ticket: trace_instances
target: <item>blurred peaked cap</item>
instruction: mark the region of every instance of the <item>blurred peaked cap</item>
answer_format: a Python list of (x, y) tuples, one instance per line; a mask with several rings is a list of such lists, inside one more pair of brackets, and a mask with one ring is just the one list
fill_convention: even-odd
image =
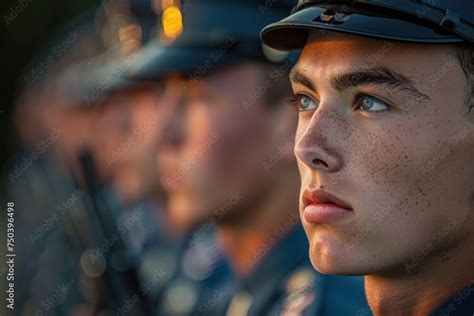
[[(23, 78), (27, 78), (31, 73), (31, 69), (40, 68), (44, 74), (21, 88), (27, 90), (31, 84), (48, 83), (53, 84), (58, 90), (54, 92), (60, 93), (71, 100), (71, 105), (77, 105), (92, 104), (103, 99), (109, 92), (136, 87), (138, 82), (128, 80), (126, 69), (136, 61), (134, 54), (130, 54), (133, 50), (126, 47), (127, 41), (134, 43), (138, 46), (149, 38), (156, 28), (155, 25), (158, 17), (151, 4), (151, 0), (132, 0), (128, 1), (106, 0), (99, 6), (80, 14), (56, 31), (46, 43), (26, 68)], [(125, 31), (122, 37), (120, 33), (121, 29)]]
[(113, 55), (107, 52), (87, 60), (75, 64), (67, 68), (60, 76), (58, 82), (60, 88), (79, 106), (87, 106), (99, 103), (105, 99), (109, 93), (120, 90), (133, 88), (138, 85), (138, 82), (129, 79), (126, 74), (128, 67), (135, 62), (136, 58), (134, 54), (127, 56), (118, 55)]
[[(90, 105), (98, 103), (105, 99), (110, 92), (137, 87), (138, 83), (129, 79), (127, 75), (127, 69), (136, 62), (135, 53), (136, 49), (127, 49), (127, 42), (139, 46), (150, 38), (156, 28), (157, 15), (152, 8), (151, 0), (130, 0), (129, 6), (120, 7), (118, 2), (105, 3), (103, 7), (97, 9), (97, 15), (102, 17), (102, 21), (96, 28), (91, 36), (102, 37), (103, 30), (108, 26), (108, 32), (119, 37), (120, 41), (114, 38), (107, 40), (102, 38), (103, 46), (95, 55), (78, 61), (63, 71), (58, 81), (59, 87), (64, 91), (79, 105)], [(128, 31), (120, 38), (121, 30)]]
[[(32, 69), (38, 67), (38, 65), (47, 61), (52, 61), (49, 66), (45, 67), (43, 75), (33, 82), (37, 84), (50, 78), (46, 75), (60, 71), (69, 65), (76, 62), (81, 59), (88, 58), (92, 56), (103, 49), (102, 44), (97, 38), (92, 38), (89, 34), (95, 33), (95, 10), (89, 10), (74, 18), (66, 24), (53, 32), (34, 54), (33, 57), (26, 66), (21, 77), (28, 77)], [(27, 90), (31, 84), (27, 82), (22, 82), (19, 88)], [(82, 51), (78, 51), (77, 46), (86, 47)]]
[(138, 59), (130, 74), (133, 78), (144, 79), (157, 78), (173, 72), (184, 73), (190, 73), (201, 67), (208, 68), (242, 60), (255, 60), (281, 62), (285, 60), (287, 54), (268, 47), (264, 49), (259, 34), (263, 26), (281, 19), (289, 14), (296, 1), (267, 0), (228, 0), (224, 1), (210, 0), (202, 0), (200, 1), (182, 1), (176, 19), (181, 18), (181, 31), (172, 41), (155, 40), (146, 45), (138, 55)]
[(299, 0), (289, 16), (264, 28), (261, 35), (263, 42), (271, 47), (282, 50), (291, 50), (303, 48), (311, 30), (330, 31), (352, 34), (359, 36), (390, 40), (419, 43), (448, 43), (465, 42), (474, 43), (474, 0), (346, 0)]

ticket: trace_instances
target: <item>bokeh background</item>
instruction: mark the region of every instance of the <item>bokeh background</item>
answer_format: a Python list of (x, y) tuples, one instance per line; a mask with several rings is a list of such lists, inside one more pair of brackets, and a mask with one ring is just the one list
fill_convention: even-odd
[(2, 78), (1, 82), (2, 100), (0, 110), (1, 145), (0, 158), (0, 165), (4, 166), (11, 155), (18, 146), (18, 142), (12, 124), (12, 110), (16, 99), (25, 83), (24, 73), (34, 66), (31, 62), (35, 55), (42, 49), (46, 48), (47, 43), (62, 26), (78, 15), (100, 5), (100, 1), (94, 0), (73, 0), (69, 1), (51, 0), (7, 0), (0, 3), (1, 13), (1, 60)]

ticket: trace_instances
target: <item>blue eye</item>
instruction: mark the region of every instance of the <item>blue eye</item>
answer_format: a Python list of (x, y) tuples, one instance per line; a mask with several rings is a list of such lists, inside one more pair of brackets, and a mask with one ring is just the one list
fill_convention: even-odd
[(316, 108), (317, 106), (316, 104), (312, 99), (305, 95), (296, 95), (291, 98), (289, 102), (297, 108), (297, 110), (301, 112), (311, 110)]
[(389, 109), (390, 107), (387, 103), (375, 97), (363, 94), (360, 94), (356, 99), (355, 108), (365, 112), (379, 112), (384, 111)]

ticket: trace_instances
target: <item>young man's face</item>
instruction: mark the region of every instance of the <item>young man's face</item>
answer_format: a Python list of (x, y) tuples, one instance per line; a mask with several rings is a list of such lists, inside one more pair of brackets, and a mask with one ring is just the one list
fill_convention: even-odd
[[(299, 98), (300, 111), (295, 150), (302, 179), (300, 214), (310, 242), (310, 257), (315, 268), (324, 273), (349, 274), (365, 274), (415, 271), (428, 260), (444, 260), (448, 265), (450, 249), (472, 241), (474, 208), (474, 121), (466, 106), (467, 82), (453, 51), (447, 46), (412, 45), (346, 36), (338, 36), (320, 40), (310, 38), (290, 76), (294, 92)], [(325, 209), (311, 206), (307, 208), (309, 194), (304, 191), (322, 189), (338, 197), (346, 209), (326, 205)], [(321, 209), (334, 213), (320, 215)]]
[[(236, 221), (246, 217), (244, 212), (257, 206), (260, 198), (271, 191), (275, 169), (267, 170), (265, 163), (269, 161), (280, 145), (275, 135), (278, 125), (282, 126), (295, 119), (281, 113), (282, 107), (272, 109), (264, 103), (264, 97), (255, 96), (261, 84), (262, 70), (254, 63), (241, 63), (206, 74), (201, 80), (178, 78), (170, 78), (165, 89), (162, 106), (169, 109), (168, 116), (164, 118), (165, 127), (162, 148), (159, 153), (160, 168), (163, 172), (162, 184), (167, 190), (169, 198), (168, 208), (172, 219), (176, 224), (184, 229), (189, 229), (210, 220), (216, 223)], [(286, 141), (292, 140), (289, 132)]]

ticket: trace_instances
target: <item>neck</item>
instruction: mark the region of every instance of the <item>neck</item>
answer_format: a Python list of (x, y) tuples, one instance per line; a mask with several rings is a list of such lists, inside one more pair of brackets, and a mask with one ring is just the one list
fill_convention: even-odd
[(474, 283), (474, 237), (456, 246), (434, 256), (419, 264), (415, 271), (408, 272), (403, 267), (403, 272), (381, 275), (370, 275), (365, 277), (365, 286), (367, 298), (374, 315), (427, 315), (448, 300), (457, 292)]
[(272, 191), (266, 195), (253, 209), (244, 211), (251, 217), (248, 221), (236, 221), (218, 225), (217, 230), (217, 238), (220, 244), (225, 251), (231, 265), (236, 274), (241, 277), (247, 277), (253, 270), (271, 250), (271, 248), (285, 235), (281, 232), (289, 232), (288, 225), (290, 222), (293, 227), (299, 222), (299, 217), (297, 209), (298, 201), (298, 191), (299, 187), (297, 177), (294, 181), (290, 181), (291, 175), (279, 177), (281, 183), (277, 183)]

